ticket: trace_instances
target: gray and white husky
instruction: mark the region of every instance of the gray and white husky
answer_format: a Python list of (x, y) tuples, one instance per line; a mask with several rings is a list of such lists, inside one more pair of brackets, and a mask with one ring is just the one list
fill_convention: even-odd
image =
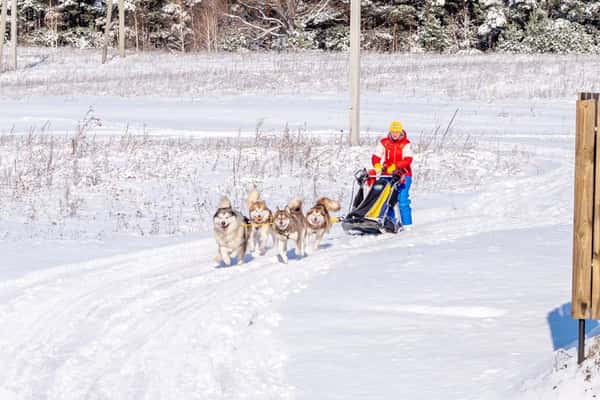
[(302, 210), (302, 199), (295, 199), (290, 202), (284, 210), (277, 209), (273, 216), (273, 230), (278, 243), (278, 249), (279, 255), (284, 263), (288, 263), (287, 248), (287, 243), (289, 239), (295, 241), (295, 249), (296, 255), (301, 257), (306, 256), (305, 249), (307, 234), (307, 222)]
[(243, 264), (248, 242), (249, 232), (248, 222), (244, 216), (239, 212), (233, 209), (229, 200), (227, 197), (223, 197), (213, 218), (213, 226), (215, 237), (218, 247), (218, 253), (214, 261), (221, 262), (229, 266), (232, 262), (231, 257), (235, 256), (237, 260), (237, 264)]

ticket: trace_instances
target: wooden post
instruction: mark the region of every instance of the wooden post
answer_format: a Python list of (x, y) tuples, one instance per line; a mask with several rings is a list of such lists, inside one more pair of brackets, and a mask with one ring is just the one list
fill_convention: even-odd
[(17, 0), (12, 0), (11, 3), (12, 4), (11, 11), (11, 31), (12, 53), (12, 65), (14, 70), (17, 71), (17, 44), (18, 40), (17, 33)]
[(119, 53), (122, 58), (126, 57), (125, 56), (125, 13), (124, 0), (119, 0), (118, 4), (119, 12)]
[(579, 337), (578, 364), (583, 361), (585, 341), (585, 319), (600, 319), (600, 141), (598, 137), (598, 104), (599, 94), (582, 93), (577, 103), (576, 114), (576, 150), (574, 196), (573, 243), (572, 313), (572, 317), (579, 320)]
[(594, 163), (595, 159), (594, 142), (594, 117), (595, 109), (593, 101), (581, 100), (577, 102), (576, 119), (576, 156), (574, 194), (573, 251), (573, 289), (572, 316), (576, 319), (589, 319), (591, 315), (591, 292), (592, 254), (593, 214), (594, 176)]
[(593, 101), (594, 108), (593, 123), (593, 134), (595, 142), (595, 171), (594, 192), (593, 215), (594, 215), (593, 226), (592, 255), (592, 273), (591, 296), (591, 319), (595, 320), (600, 319), (600, 142), (598, 129), (599, 123), (599, 102), (600, 94), (585, 94), (591, 99), (588, 101)]
[(0, 0), (2, 3), (0, 17), (0, 72), (2, 72), (3, 58), (4, 37), (6, 30), (7, 5), (8, 0)]
[(354, 146), (359, 145), (360, 141), (359, 135), (360, 129), (360, 27), (361, 17), (360, 0), (351, 0), (350, 27), (350, 90), (351, 94), (350, 115), (350, 132), (349, 143)]
[(104, 41), (102, 53), (102, 63), (103, 65), (106, 61), (107, 57), (107, 53), (109, 38), (111, 22), (112, 12), (112, 7), (113, 5), (112, 0), (107, 0), (107, 13), (106, 20), (104, 37)]

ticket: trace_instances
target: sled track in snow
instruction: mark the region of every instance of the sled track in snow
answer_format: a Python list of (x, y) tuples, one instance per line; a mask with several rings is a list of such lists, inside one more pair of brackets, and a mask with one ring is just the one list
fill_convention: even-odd
[[(333, 267), (342, 268), (346, 259), (364, 253), (373, 253), (381, 249), (396, 251), (402, 248), (451, 240), (469, 234), (501, 229), (506, 217), (502, 211), (508, 202), (518, 210), (521, 205), (530, 219), (536, 217), (539, 224), (550, 223), (560, 211), (553, 203), (538, 202), (539, 210), (527, 211), (529, 200), (549, 198), (547, 191), (564, 190), (560, 177), (569, 173), (571, 160), (565, 160), (546, 174), (519, 178), (519, 182), (507, 181), (494, 186), (494, 192), (481, 192), (468, 210), (443, 209), (424, 214), (417, 231), (402, 233), (402, 241), (391, 235), (376, 237), (349, 237), (337, 232), (327, 241), (335, 244), (301, 260), (291, 259), (287, 266), (275, 261), (273, 251), (244, 265), (230, 268), (214, 268), (215, 243), (209, 239), (35, 272), (16, 280), (0, 282), (0, 363), (0, 393), (3, 399), (147, 399), (284, 399), (293, 397), (294, 390), (286, 384), (283, 367), (286, 353), (271, 331), (278, 323), (277, 307), (291, 293), (302, 289), (309, 280)], [(535, 189), (545, 187), (544, 195), (535, 197)], [(548, 159), (555, 160), (554, 154), (548, 154)]]
[(304, 260), (291, 259), (289, 265), (282, 265), (271, 255), (255, 259), (245, 265), (228, 268), (215, 268), (213, 239), (206, 240), (45, 270), (0, 285), (0, 324), (5, 328), (0, 333), (0, 359), (4, 367), (0, 373), (0, 388), (20, 399), (97, 399), (232, 398), (281, 399), (289, 397), (292, 389), (285, 385), (282, 373), (283, 353), (269, 331), (279, 322), (275, 306), (292, 291), (300, 290), (311, 277), (329, 268), (328, 255), (343, 252), (342, 248), (326, 250), (308, 257), (316, 261), (306, 266)]

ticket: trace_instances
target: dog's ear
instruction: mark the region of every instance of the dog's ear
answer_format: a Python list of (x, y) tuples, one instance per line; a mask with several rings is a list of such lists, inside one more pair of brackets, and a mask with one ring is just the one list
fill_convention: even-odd
[(287, 205), (285, 208), (286, 213), (289, 213), (290, 211), (290, 209)]

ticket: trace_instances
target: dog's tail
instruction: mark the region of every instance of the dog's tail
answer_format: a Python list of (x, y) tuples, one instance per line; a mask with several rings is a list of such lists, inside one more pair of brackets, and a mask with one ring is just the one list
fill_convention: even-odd
[(340, 204), (338, 201), (330, 199), (326, 197), (321, 197), (317, 202), (318, 205), (322, 205), (323, 206), (330, 212), (339, 211), (341, 208)]
[(248, 195), (247, 200), (247, 204), (248, 208), (249, 208), (251, 204), (259, 200), (260, 199), (260, 195), (258, 191), (256, 189), (252, 189)]
[(300, 198), (295, 198), (288, 203), (288, 208), (293, 212), (301, 212), (302, 210), (303, 200)]
[(227, 196), (223, 196), (220, 200), (218, 204), (218, 208), (220, 209), (224, 209), (231, 208), (231, 203)]

